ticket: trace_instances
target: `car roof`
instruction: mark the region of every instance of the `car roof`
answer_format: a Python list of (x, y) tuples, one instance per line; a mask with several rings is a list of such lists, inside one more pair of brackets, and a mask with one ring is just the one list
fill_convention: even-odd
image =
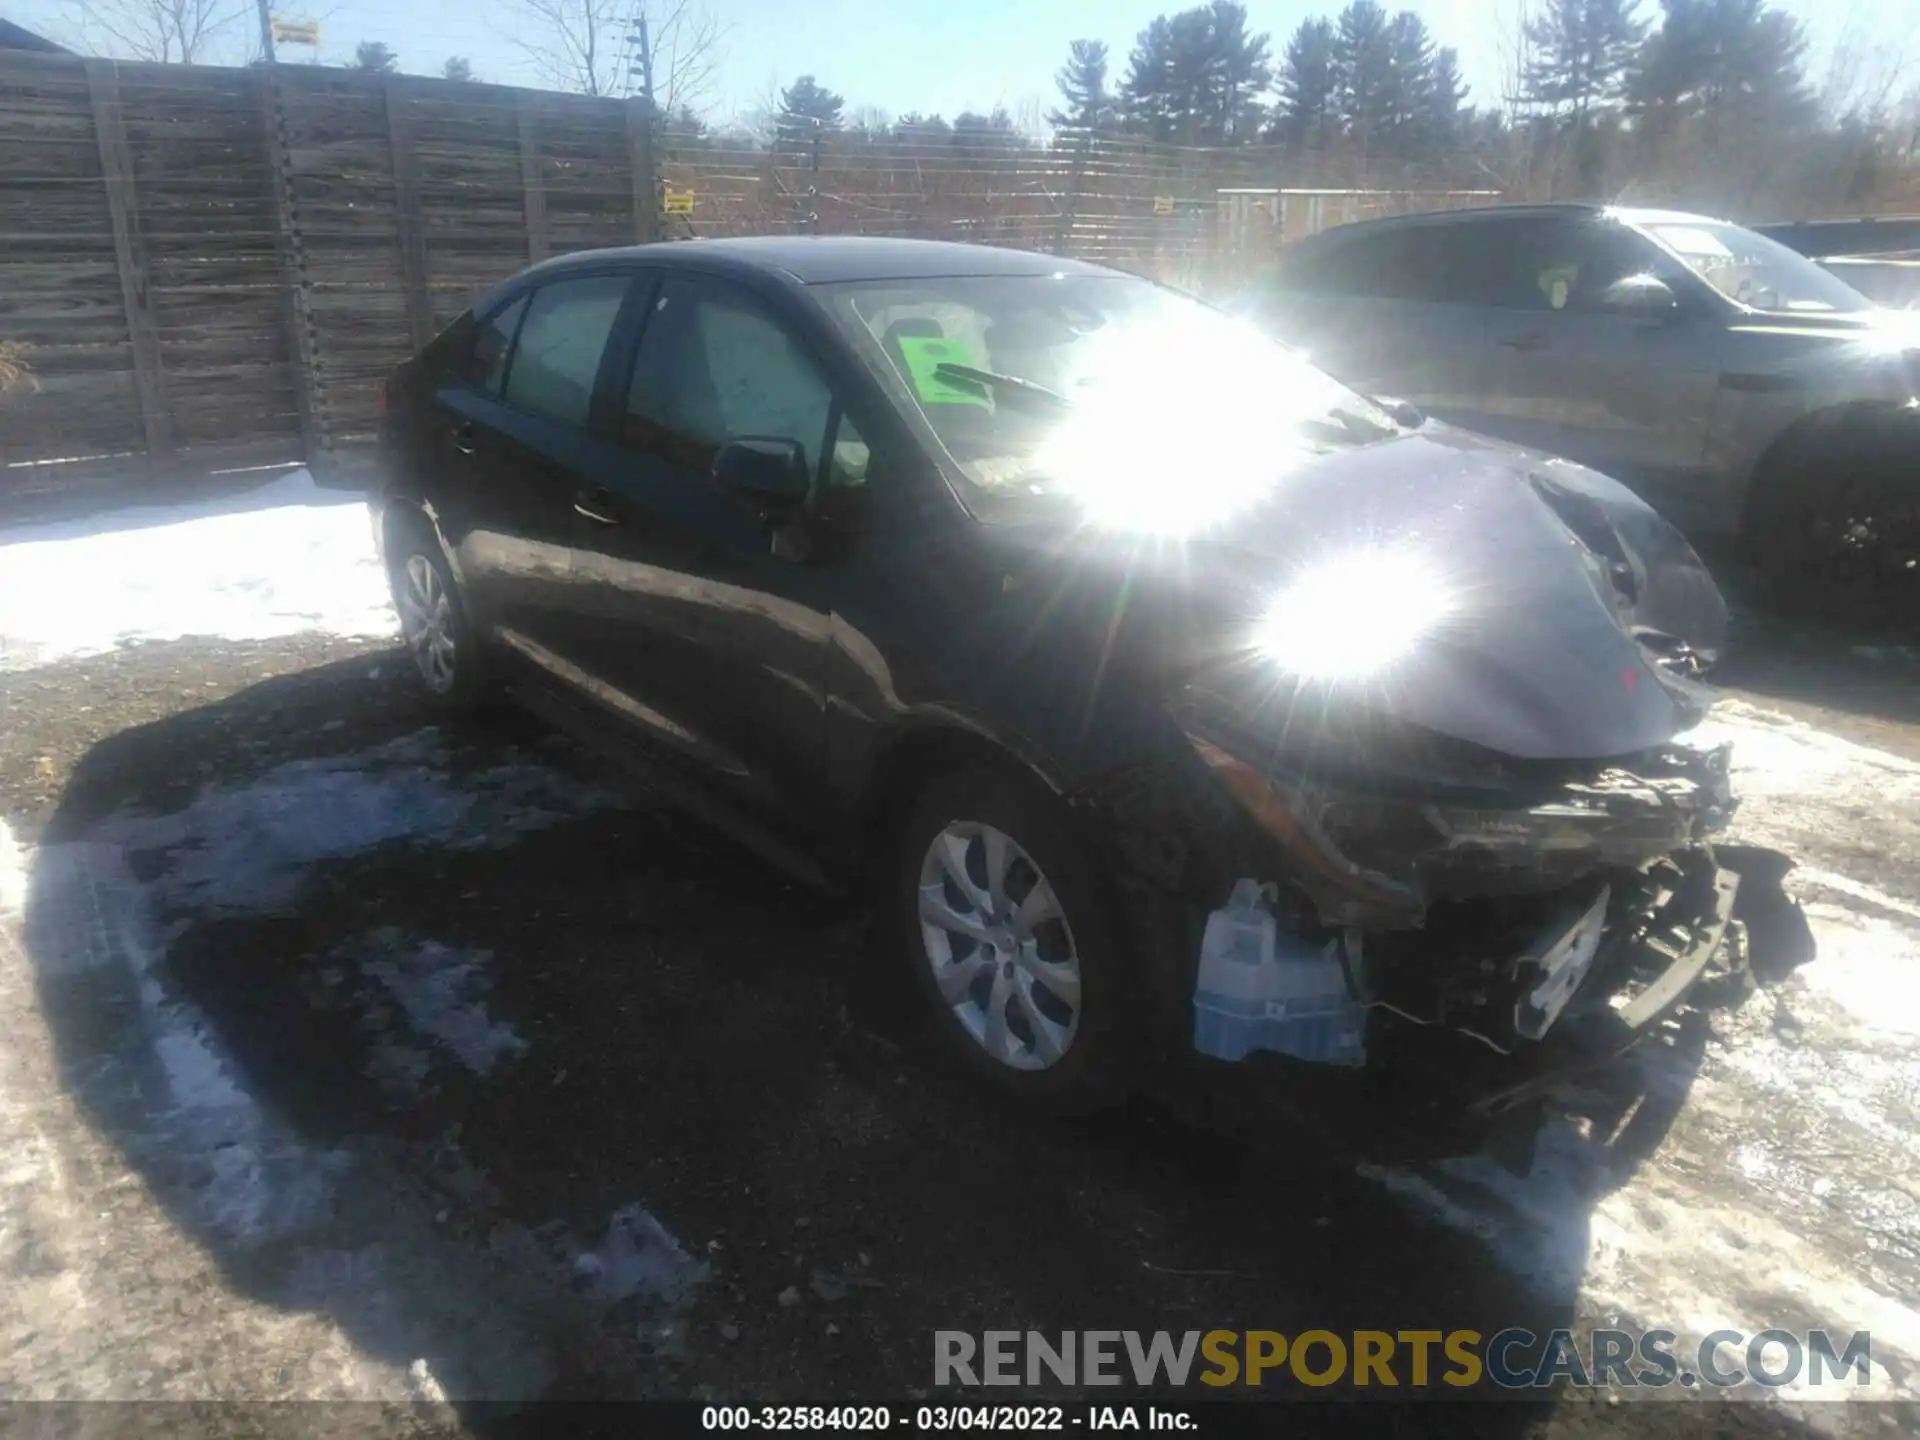
[(1661, 223), (1724, 224), (1712, 217), (1682, 211), (1611, 206), (1574, 202), (1531, 204), (1506, 204), (1460, 209), (1421, 212), (1363, 220), (1339, 225), (1302, 239), (1301, 244), (1338, 244), (1364, 236), (1401, 230), (1487, 223), (1500, 220), (1562, 218), (1573, 216), (1606, 217), (1633, 226)]
[(618, 259), (718, 272), (773, 274), (798, 284), (972, 276), (1045, 276), (1065, 274), (1112, 276), (1120, 272), (1086, 263), (1033, 252), (966, 243), (883, 237), (787, 235), (677, 241), (605, 250), (577, 252), (545, 262), (522, 274), (546, 274)]

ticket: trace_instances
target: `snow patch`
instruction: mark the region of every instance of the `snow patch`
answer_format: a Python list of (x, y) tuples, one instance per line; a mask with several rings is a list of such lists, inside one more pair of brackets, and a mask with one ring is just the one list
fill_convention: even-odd
[(468, 1070), (477, 1075), (487, 1075), (501, 1059), (523, 1053), (528, 1046), (507, 1024), (490, 1019), (484, 1000), (492, 982), (487, 970), (493, 958), (489, 951), (460, 952), (432, 940), (410, 943), (398, 929), (387, 926), (368, 937), (370, 951), (381, 957), (362, 963), (365, 972), (381, 982), (399, 1004), (414, 1028), (451, 1051)]
[(0, 917), (18, 915), (25, 909), (28, 886), (28, 869), (25, 848), (19, 845), (6, 821), (0, 817)]
[(153, 887), (166, 907), (283, 911), (297, 900), (315, 863), (360, 854), (387, 843), (437, 843), (458, 849), (503, 845), (513, 837), (616, 802), (609, 792), (573, 780), (538, 762), (511, 760), (456, 781), (446, 772), (450, 758), (436, 729), (428, 728), (360, 754), (287, 762), (248, 783), (205, 788), (184, 809), (160, 815), (123, 812), (108, 819), (96, 833), (134, 855), (158, 855), (164, 863)]
[(391, 636), (397, 631), (385, 577), (375, 552), (368, 509), (358, 496), (320, 489), (302, 469), (244, 495), (187, 505), (126, 510), (78, 521), (0, 530), (0, 670), (17, 670), (111, 650), (128, 642), (202, 635), (234, 639), (262, 639), (310, 631), (347, 636)]
[[(1920, 1038), (1920, 947), (1910, 933), (1874, 915), (1851, 912), (1829, 904), (1810, 902), (1803, 907), (1816, 938), (1816, 957), (1798, 970), (1797, 979), (1847, 1012), (1854, 1021), (1870, 1029)], [(1920, 1080), (1920, 1056), (1915, 1057), (1914, 1079)]]
[(707, 1275), (707, 1264), (692, 1259), (659, 1221), (636, 1202), (613, 1212), (600, 1246), (577, 1255), (574, 1268), (590, 1293), (612, 1304), (635, 1298), (650, 1304), (672, 1305), (680, 1303)]

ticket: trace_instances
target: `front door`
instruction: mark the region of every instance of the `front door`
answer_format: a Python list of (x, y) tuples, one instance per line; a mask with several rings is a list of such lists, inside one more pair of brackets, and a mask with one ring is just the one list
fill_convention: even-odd
[[(1647, 239), (1603, 216), (1522, 222), (1508, 280), (1497, 297), (1495, 339), (1507, 356), (1495, 412), (1485, 427), (1507, 439), (1582, 463), (1636, 489), (1682, 525), (1698, 503), (1709, 499), (1702, 483), (1708, 429), (1717, 387), (1717, 347), (1723, 328), (1692, 278)], [(1608, 311), (1602, 297), (1614, 282), (1644, 273), (1668, 282), (1682, 302), (1679, 312), (1652, 320)]]
[(802, 446), (816, 481), (829, 477), (836, 448), (847, 454), (850, 431), (821, 368), (798, 332), (749, 291), (707, 276), (667, 275), (648, 303), (616, 432), (598, 440), (588, 468), (590, 483), (574, 516), (573, 608), (579, 620), (570, 655), (604, 704), (724, 785), (767, 820), (818, 814), (825, 781), (825, 676), (834, 567), (771, 527), (753, 505), (716, 487), (711, 475), (715, 452), (726, 441), (748, 437), (791, 439)]

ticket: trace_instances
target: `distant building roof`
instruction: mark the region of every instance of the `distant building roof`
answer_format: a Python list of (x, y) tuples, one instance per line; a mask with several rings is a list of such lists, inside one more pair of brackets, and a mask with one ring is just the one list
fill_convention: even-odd
[(18, 50), (57, 54), (68, 53), (64, 48), (0, 17), (0, 50)]

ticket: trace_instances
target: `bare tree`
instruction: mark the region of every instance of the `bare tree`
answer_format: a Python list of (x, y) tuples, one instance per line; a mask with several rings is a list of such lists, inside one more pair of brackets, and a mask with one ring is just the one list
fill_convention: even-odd
[(66, 0), (67, 26), (84, 48), (151, 62), (191, 64), (211, 60), (211, 52), (238, 21), (254, 11), (248, 0)]
[[(507, 0), (531, 30), (515, 41), (538, 74), (552, 86), (592, 95), (650, 94), (662, 114), (698, 108), (709, 93), (725, 52), (726, 27), (695, 0)], [(643, 19), (647, 44), (643, 49), (639, 42)]]
[(1920, 40), (1911, 35), (1892, 34), (1856, 1), (1847, 10), (1844, 22), (1831, 51), (1826, 74), (1818, 89), (1821, 107), (1830, 124), (1851, 117), (1883, 118), (1897, 108), (1902, 89), (1920, 69)]
[(649, 87), (660, 112), (672, 114), (699, 109), (710, 95), (717, 72), (725, 59), (728, 27), (693, 0), (653, 0), (636, 8), (647, 18), (651, 74), (644, 74), (636, 67), (635, 93), (646, 93)]

